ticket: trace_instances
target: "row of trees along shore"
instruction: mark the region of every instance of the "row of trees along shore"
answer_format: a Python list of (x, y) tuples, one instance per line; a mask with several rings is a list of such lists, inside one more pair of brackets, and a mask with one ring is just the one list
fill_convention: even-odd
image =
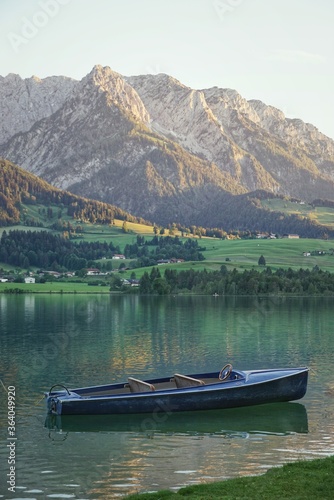
[(154, 294), (164, 295), (182, 293), (188, 293), (212, 295), (257, 295), (276, 294), (315, 295), (319, 294), (330, 296), (334, 295), (334, 274), (320, 269), (316, 265), (312, 270), (306, 269), (294, 270), (290, 269), (279, 269), (273, 272), (270, 267), (260, 270), (253, 269), (240, 272), (236, 270), (228, 271), (225, 265), (222, 265), (219, 271), (196, 271), (192, 269), (179, 271), (172, 269), (166, 269), (162, 275), (159, 268), (153, 268), (150, 273), (145, 272), (140, 281), (140, 294)]

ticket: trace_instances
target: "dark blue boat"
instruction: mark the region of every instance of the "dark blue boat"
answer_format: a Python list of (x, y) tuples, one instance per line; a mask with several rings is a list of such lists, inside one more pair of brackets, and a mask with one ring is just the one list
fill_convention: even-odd
[(219, 372), (186, 375), (176, 374), (174, 376), (143, 381), (130, 377), (127, 382), (89, 387), (71, 389), (61, 386), (63, 390), (53, 390), (58, 384), (54, 386), (45, 394), (49, 413), (60, 415), (90, 415), (156, 413), (162, 412), (168, 414), (175, 412), (232, 408), (270, 403), (293, 401), (301, 398), (306, 394), (308, 375), (308, 367), (294, 368), (242, 371), (233, 369), (232, 365), (228, 364)]

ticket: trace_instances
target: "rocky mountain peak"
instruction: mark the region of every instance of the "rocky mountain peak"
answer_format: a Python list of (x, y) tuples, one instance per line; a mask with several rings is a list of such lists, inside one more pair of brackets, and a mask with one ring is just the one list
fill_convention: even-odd
[(249, 103), (257, 114), (260, 120), (258, 123), (266, 132), (275, 137), (286, 142), (291, 148), (298, 148), (302, 150), (304, 154), (310, 156), (316, 165), (325, 168), (327, 173), (334, 179), (334, 173), (331, 167), (328, 170), (327, 160), (333, 161), (334, 153), (334, 141), (323, 134), (312, 124), (306, 123), (302, 120), (297, 118), (287, 118), (282, 111), (272, 106), (266, 104), (259, 100), (250, 100)]
[(129, 113), (133, 118), (146, 124), (148, 123), (150, 119), (149, 114), (137, 93), (127, 82), (125, 78), (120, 74), (114, 71), (109, 66), (96, 65), (88, 75), (81, 80), (81, 90), (84, 89), (89, 90), (92, 86), (96, 88), (100, 91), (106, 94), (108, 104), (118, 106)]
[(88, 75), (83, 78), (83, 81), (89, 81), (102, 88), (106, 86), (111, 81), (116, 81), (119, 79), (123, 79), (123, 76), (115, 71), (113, 71), (110, 67), (106, 66), (99, 65), (95, 65), (92, 70)]
[(42, 79), (35, 76), (23, 80), (19, 75), (13, 74), (9, 74), (4, 78), (0, 77), (0, 114), (2, 118), (0, 124), (0, 145), (17, 133), (28, 131), (36, 121), (51, 115), (59, 109), (64, 103), (68, 99), (73, 96), (78, 84), (78, 81), (65, 77), (49, 77)]
[(334, 141), (321, 134), (315, 127), (300, 120), (286, 118), (282, 111), (256, 100), (246, 100), (236, 90), (216, 87), (199, 90), (193, 89), (166, 74), (125, 77), (106, 66), (97, 65), (80, 81), (59, 77), (21, 79), (18, 75), (12, 74), (0, 79), (0, 155), (35, 173), (54, 185), (86, 196), (115, 204), (135, 214), (154, 220), (156, 214), (163, 214), (164, 220), (176, 220), (205, 212), (208, 201), (217, 200), (227, 192), (234, 195), (257, 190), (264, 190), (311, 201), (317, 198), (333, 199), (334, 185)]
[(263, 102), (262, 101), (253, 99), (248, 101), (249, 105), (253, 108), (261, 119), (264, 119), (269, 116), (270, 117), (276, 117), (276, 119), (285, 120), (285, 116), (283, 112), (277, 108), (273, 107), (275, 106), (268, 105)]
[(0, 77), (0, 82), (3, 84), (9, 84), (13, 85), (18, 84), (22, 81), (22, 78), (17, 74), (13, 73), (9, 73), (6, 77)]
[(135, 88), (150, 87), (163, 92), (169, 92), (172, 90), (178, 90), (185, 89), (192, 90), (175, 78), (167, 74), (163, 73), (159, 73), (154, 75), (150, 74), (126, 77), (127, 82)]
[(237, 115), (239, 120), (246, 119), (258, 124), (260, 120), (257, 114), (247, 100), (241, 96), (238, 92), (232, 89), (214, 87), (203, 90), (206, 99), (209, 105), (223, 126), (227, 129), (231, 126), (233, 127), (233, 122)]

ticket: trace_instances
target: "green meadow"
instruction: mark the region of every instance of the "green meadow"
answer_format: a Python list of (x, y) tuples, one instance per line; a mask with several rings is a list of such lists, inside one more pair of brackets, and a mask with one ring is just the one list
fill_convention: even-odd
[[(258, 263), (260, 256), (264, 256), (266, 263), (274, 271), (279, 268), (291, 268), (295, 270), (302, 268), (311, 269), (316, 266), (325, 271), (334, 272), (334, 240), (306, 239), (251, 239), (247, 240), (237, 239), (222, 240), (217, 238), (204, 238), (197, 238), (205, 260), (196, 262), (188, 262), (160, 265), (159, 269), (162, 275), (165, 269), (189, 270), (187, 269), (201, 270), (205, 269), (209, 271), (218, 270), (224, 264), (228, 270), (236, 269), (240, 272), (254, 268), (260, 269)], [(154, 236), (153, 227), (146, 225), (126, 222), (126, 231), (123, 230), (124, 220), (115, 220), (113, 225), (82, 223), (83, 232), (74, 241), (84, 240), (91, 242), (97, 241), (111, 243), (123, 252), (126, 244), (136, 243), (138, 234), (149, 240)], [(0, 291), (17, 288), (25, 292), (46, 293), (109, 293), (109, 286), (89, 286), (89, 282), (96, 281), (96, 277), (87, 277), (84, 283), (75, 282), (74, 280), (39, 284), (0, 283)], [(112, 268), (117, 271), (120, 265), (125, 266), (126, 270), (122, 272), (122, 277), (129, 278), (133, 272), (139, 280), (145, 271), (151, 273), (151, 268), (140, 268), (132, 269), (132, 264), (130, 260), (111, 260)], [(48, 228), (42, 228), (22, 226), (13, 226), (0, 229), (0, 236), (3, 231), (15, 230), (52, 231)], [(324, 208), (318, 210), (324, 220), (331, 218), (330, 209)], [(31, 206), (29, 215), (41, 216), (38, 206)], [(306, 210), (307, 206), (289, 202), (285, 202), (300, 210)], [(0, 263), (0, 267), (6, 272), (10, 271), (13, 267)], [(109, 285), (110, 277), (98, 277), (99, 282), (104, 282)], [(106, 259), (96, 261), (97, 266), (108, 263)], [(282, 204), (285, 200), (274, 200), (273, 202)], [(77, 225), (72, 219), (68, 219), (72, 226)], [(305, 252), (314, 253), (314, 255), (304, 256)], [(324, 256), (318, 252), (325, 252)], [(170, 234), (166, 229), (165, 234)], [(149, 247), (150, 251), (155, 247)], [(290, 205), (287, 209), (292, 210)]]
[[(160, 269), (171, 268), (181, 270), (190, 268), (216, 270), (223, 264), (230, 270), (236, 268), (237, 270), (250, 269), (258, 266), (258, 260), (261, 255), (265, 256), (266, 264), (274, 270), (281, 267), (294, 269), (305, 268), (311, 269), (317, 264), (321, 269), (334, 272), (334, 256), (332, 255), (334, 247), (334, 241), (330, 240), (310, 239), (290, 239), (286, 238), (278, 239), (253, 239), (247, 240), (239, 239), (223, 240), (205, 237), (198, 240), (199, 246), (203, 248), (204, 261), (198, 262), (189, 262), (159, 266)], [(123, 221), (115, 221), (115, 225), (110, 227), (95, 225), (87, 225), (83, 237), (87, 241), (111, 241), (123, 251), (125, 244), (134, 244), (138, 233), (150, 240), (154, 235), (152, 227), (127, 222), (128, 233), (121, 231)], [(326, 251), (326, 255), (320, 255), (304, 257), (303, 252), (318, 252)], [(140, 277), (148, 268), (135, 269), (136, 274)], [(120, 263), (113, 261), (114, 266), (118, 267)], [(127, 265), (130, 261), (121, 261)], [(182, 237), (178, 235), (182, 239), (188, 239)]]
[(93, 293), (110, 293), (109, 286), (90, 286), (87, 282), (83, 283), (67, 282), (63, 281), (59, 282), (54, 280), (53, 282), (39, 283), (30, 284), (26, 283), (0, 283), (0, 293), (3, 292), (9, 293), (11, 289), (14, 292), (22, 291), (20, 293), (48, 293), (50, 294), (55, 293), (59, 294), (74, 293), (86, 293), (84, 294)]
[(126, 232), (123, 231), (122, 227), (124, 221), (119, 220), (115, 220), (113, 225), (92, 224), (86, 223), (80, 225), (84, 227), (84, 231), (80, 237), (75, 240), (76, 241), (83, 240), (89, 242), (97, 241), (110, 243), (111, 240), (114, 246), (119, 246), (122, 252), (126, 244), (132, 244), (136, 242), (137, 235), (144, 236), (148, 238), (153, 238), (154, 234), (152, 226), (148, 226), (141, 224), (126, 222)]
[(326, 207), (313, 207), (312, 205), (295, 202), (278, 198), (271, 199), (262, 201), (262, 206), (267, 209), (271, 211), (277, 211), (282, 212), (288, 214), (294, 214), (309, 218), (315, 221), (319, 224), (327, 227), (333, 230), (334, 226), (334, 208)]
[(282, 467), (273, 468), (263, 475), (259, 476), (243, 477), (224, 481), (184, 487), (177, 492), (165, 490), (154, 493), (135, 494), (125, 497), (129, 500), (160, 500), (167, 499), (172, 500), (180, 498), (203, 500), (280, 500), (284, 499), (305, 500), (311, 500), (315, 499), (328, 500), (333, 499), (334, 483), (334, 456), (310, 461), (303, 461), (287, 464)]
[[(197, 270), (219, 270), (222, 265), (226, 266), (229, 271), (235, 268), (239, 271), (255, 268), (259, 268), (258, 261), (262, 254), (266, 261), (266, 265), (275, 270), (279, 268), (291, 268), (295, 270), (301, 268), (307, 268), (311, 269), (317, 265), (323, 270), (334, 272), (334, 255), (331, 253), (334, 248), (334, 242), (330, 240), (302, 239), (282, 239), (270, 240), (266, 239), (244, 240), (237, 239), (233, 240), (221, 240), (213, 238), (203, 238), (198, 240), (199, 246), (204, 249), (202, 252), (205, 258), (205, 261), (193, 262), (187, 262), (175, 264), (166, 264), (158, 266), (162, 274), (165, 269), (187, 270), (191, 268)], [(128, 270), (124, 272), (124, 277), (130, 277), (133, 270), (136, 274), (136, 278), (140, 278), (146, 271), (150, 272), (151, 268), (139, 268), (132, 270)], [(326, 252), (326, 255), (307, 256), (303, 256), (303, 252), (320, 252)], [(128, 266), (130, 261), (124, 260), (120, 262)], [(112, 262), (114, 266), (119, 266), (119, 263)], [(118, 240), (122, 250), (121, 238)], [(132, 236), (133, 242), (135, 241), (134, 235)], [(112, 240), (115, 245), (115, 239)], [(102, 263), (106, 261), (98, 261)]]
[[(263, 254), (267, 266), (269, 266), (274, 270), (280, 268), (287, 268), (291, 267), (292, 269), (307, 268), (311, 269), (317, 264), (321, 269), (334, 272), (334, 255), (331, 254), (334, 247), (334, 242), (330, 240), (308, 239), (290, 239), (284, 238), (282, 239), (228, 240), (222, 240), (216, 241), (212, 239), (206, 239), (201, 242), (207, 249), (204, 253), (206, 260), (205, 262), (207, 270), (211, 268), (215, 269), (224, 264), (229, 269), (235, 268), (239, 270), (246, 269), (250, 269), (258, 266), (259, 257)], [(325, 251), (327, 255), (307, 256), (303, 256), (303, 252), (320, 252)]]

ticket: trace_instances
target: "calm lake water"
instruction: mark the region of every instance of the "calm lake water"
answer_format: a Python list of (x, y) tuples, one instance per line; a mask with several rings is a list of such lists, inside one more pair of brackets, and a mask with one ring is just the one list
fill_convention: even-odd
[[(31, 499), (58, 498), (91, 499), (112, 499), (134, 492), (153, 491), (164, 488), (179, 488), (185, 485), (261, 473), (274, 466), (301, 459), (319, 458), (334, 454), (334, 300), (329, 298), (262, 298), (98, 296), (0, 295), (0, 376), (5, 387), (16, 386), (16, 494), (8, 493), (6, 484), (8, 471), (7, 394), (1, 385), (0, 428), (0, 498)], [(228, 362), (241, 369), (307, 366), (311, 369), (307, 395), (298, 402), (240, 409), (157, 416), (147, 415), (141, 418), (75, 417), (47, 419), (42, 394), (57, 382), (71, 387), (126, 380), (128, 376), (147, 378), (178, 373), (218, 370)]]

